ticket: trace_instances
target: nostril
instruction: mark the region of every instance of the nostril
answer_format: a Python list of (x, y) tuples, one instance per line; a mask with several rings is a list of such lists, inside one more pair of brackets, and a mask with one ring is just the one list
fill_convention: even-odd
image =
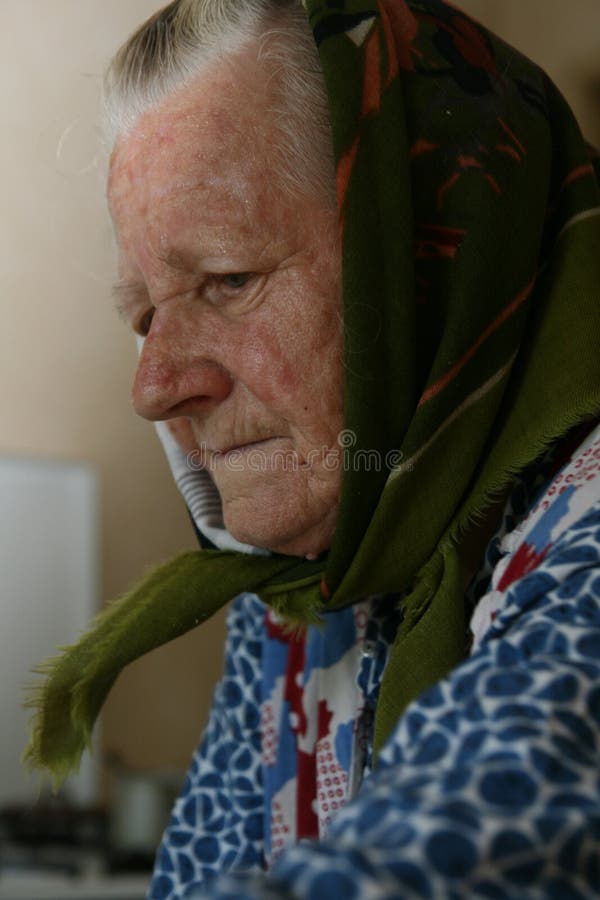
[(132, 402), (136, 413), (142, 417), (153, 421), (168, 419), (178, 416), (203, 416), (228, 397), (234, 381), (228, 371), (218, 364), (206, 359), (176, 359), (166, 354), (149, 353), (151, 346), (147, 341), (140, 357), (131, 392)]

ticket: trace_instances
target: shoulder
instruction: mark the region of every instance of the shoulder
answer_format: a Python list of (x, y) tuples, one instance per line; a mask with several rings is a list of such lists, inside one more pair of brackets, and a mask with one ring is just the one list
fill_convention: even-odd
[[(540, 594), (552, 594), (559, 599), (576, 593), (583, 595), (589, 591), (600, 600), (600, 453), (600, 427), (597, 427), (575, 451), (567, 462), (541, 492), (527, 514), (514, 530), (505, 535), (500, 544), (501, 555), (492, 575), (490, 588), (476, 607), (471, 624), (476, 646), (486, 637), (493, 637), (535, 602), (540, 602)], [(564, 611), (564, 615), (575, 614), (573, 609)]]

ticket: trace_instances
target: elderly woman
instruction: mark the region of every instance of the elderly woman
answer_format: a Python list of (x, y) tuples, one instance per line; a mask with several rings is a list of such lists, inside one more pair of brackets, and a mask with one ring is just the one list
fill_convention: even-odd
[(179, 0), (147, 22), (119, 52), (109, 72), (107, 101), (113, 143), (108, 194), (119, 247), (118, 306), (141, 342), (132, 400), (138, 413), (155, 421), (204, 548), (161, 567), (107, 611), (89, 634), (60, 660), (44, 688), (30, 759), (62, 777), (75, 765), (106, 693), (126, 662), (197, 624), (231, 599), (225, 677), (217, 688), (209, 722), (163, 840), (149, 894), (152, 899), (193, 897), (592, 897), (600, 893), (600, 796), (598, 782), (600, 727), (600, 374), (598, 365), (600, 208), (596, 162), (561, 96), (541, 71), (454, 8), (436, 0), (306, 0)]

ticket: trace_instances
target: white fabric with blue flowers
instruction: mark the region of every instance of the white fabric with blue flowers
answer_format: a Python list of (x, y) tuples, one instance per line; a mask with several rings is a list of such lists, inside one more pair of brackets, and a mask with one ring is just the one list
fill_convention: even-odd
[[(409, 707), (381, 753), (374, 773), (369, 770), (372, 715), (387, 654), (398, 620), (397, 605), (381, 599), (328, 615), (325, 630), (312, 629), (303, 642), (285, 639), (256, 596), (239, 596), (230, 609), (225, 674), (217, 689), (208, 725), (160, 848), (148, 897), (155, 900), (195, 897), (323, 900), (486, 898), (493, 900), (589, 900), (600, 896), (600, 435), (598, 428), (539, 494), (545, 466), (540, 465), (517, 483), (499, 532), (489, 547), (487, 566), (473, 586), (475, 637), (471, 657)], [(344, 806), (331, 815), (327, 798), (319, 797), (320, 724), (326, 723), (327, 754), (343, 785)], [(346, 696), (341, 698), (335, 667), (345, 674)], [(306, 829), (317, 829), (313, 839), (303, 840)], [(315, 794), (302, 796), (312, 783)]]

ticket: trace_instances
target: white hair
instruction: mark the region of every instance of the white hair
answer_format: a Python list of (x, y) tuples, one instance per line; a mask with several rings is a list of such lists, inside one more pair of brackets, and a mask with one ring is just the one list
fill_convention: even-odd
[(251, 43), (257, 43), (257, 57), (275, 88), (272, 113), (276, 136), (273, 148), (276, 166), (283, 185), (291, 192), (306, 193), (334, 200), (334, 172), (326, 89), (316, 47), (301, 0), (175, 0), (146, 21), (121, 47), (110, 64), (104, 82), (105, 136), (110, 147), (133, 127), (141, 116), (200, 74), (213, 62), (233, 56)]

